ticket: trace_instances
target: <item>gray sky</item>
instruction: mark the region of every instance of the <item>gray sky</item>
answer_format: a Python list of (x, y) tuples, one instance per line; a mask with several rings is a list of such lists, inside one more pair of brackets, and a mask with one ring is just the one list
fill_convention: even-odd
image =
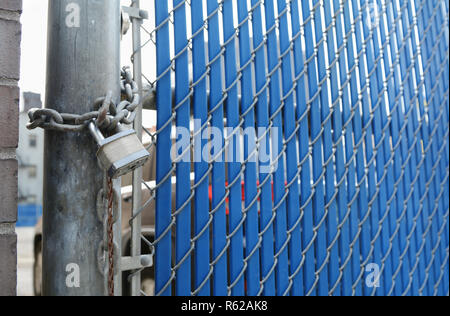
[(44, 96), (45, 90), (46, 56), (47, 28), (47, 10), (48, 0), (23, 0), (23, 13), (21, 18), (22, 26), (21, 61), (21, 78), (19, 85), (22, 91), (29, 91), (39, 93)]

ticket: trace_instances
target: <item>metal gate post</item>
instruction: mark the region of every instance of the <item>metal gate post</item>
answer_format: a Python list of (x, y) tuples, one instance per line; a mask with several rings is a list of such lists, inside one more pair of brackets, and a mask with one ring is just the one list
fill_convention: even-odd
[[(143, 171), (141, 167), (133, 172), (133, 202), (132, 209), (133, 217), (136, 216), (131, 224), (131, 256), (135, 257), (141, 255), (141, 231), (142, 217), (139, 213), (142, 206), (142, 185)], [(141, 38), (141, 28), (142, 18), (131, 17), (132, 24), (133, 58), (133, 65), (134, 79), (139, 88), (140, 94), (142, 97), (142, 71)], [(141, 293), (141, 274), (137, 272), (133, 274), (130, 285), (132, 296), (139, 296)], [(139, 138), (142, 139), (142, 107), (140, 106), (136, 111), (136, 117), (134, 123), (134, 128)], [(136, 9), (140, 8), (140, 0), (133, 0), (131, 7)]]
[[(97, 194), (103, 187), (103, 172), (98, 166), (96, 156), (96, 145), (87, 132), (75, 133), (64, 133), (53, 131), (47, 131), (45, 137), (44, 180), (43, 267), (43, 294), (55, 296), (76, 295), (105, 295), (104, 277), (100, 271), (98, 260), (99, 248), (103, 239), (103, 224), (97, 213)], [(120, 93), (120, 0), (98, 0), (94, 1), (70, 0), (50, 0), (49, 5), (47, 84), (46, 97), (46, 107), (63, 113), (83, 114), (93, 110), (94, 101), (112, 90), (115, 102), (119, 101)]]

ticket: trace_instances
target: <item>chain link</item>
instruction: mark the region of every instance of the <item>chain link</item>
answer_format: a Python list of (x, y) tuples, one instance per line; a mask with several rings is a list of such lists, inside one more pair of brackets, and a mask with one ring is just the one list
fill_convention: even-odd
[(136, 115), (136, 110), (140, 104), (140, 98), (138, 86), (134, 81), (129, 67), (124, 67), (121, 72), (120, 88), (124, 99), (117, 105), (113, 103), (111, 90), (104, 97), (98, 98), (94, 103), (94, 111), (80, 115), (74, 114), (60, 113), (54, 110), (45, 108), (41, 109), (33, 108), (28, 113), (30, 121), (26, 128), (31, 129), (41, 128), (47, 130), (52, 130), (62, 132), (79, 132), (85, 129), (88, 123), (95, 119), (98, 127), (103, 130), (110, 132), (114, 131), (117, 127), (119, 123), (128, 125), (134, 122)]
[(109, 296), (114, 296), (115, 292), (115, 288), (114, 278), (115, 274), (114, 261), (114, 255), (115, 257), (114, 250), (115, 246), (114, 245), (114, 227), (113, 229), (114, 222), (113, 213), (114, 195), (112, 179), (108, 177), (107, 182), (108, 188), (107, 201), (108, 199), (107, 216), (107, 224), (108, 246), (108, 292)]

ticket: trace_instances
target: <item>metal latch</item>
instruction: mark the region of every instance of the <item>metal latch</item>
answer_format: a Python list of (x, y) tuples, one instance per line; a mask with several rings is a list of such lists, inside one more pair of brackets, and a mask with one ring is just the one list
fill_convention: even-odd
[(122, 271), (126, 271), (139, 270), (151, 267), (153, 266), (153, 255), (140, 255), (142, 256), (130, 257), (122, 257), (121, 262), (121, 269)]

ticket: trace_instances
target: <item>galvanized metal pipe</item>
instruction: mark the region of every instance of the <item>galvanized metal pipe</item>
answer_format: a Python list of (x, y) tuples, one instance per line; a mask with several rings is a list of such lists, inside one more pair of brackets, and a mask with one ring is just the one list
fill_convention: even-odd
[[(103, 186), (103, 172), (98, 166), (96, 156), (96, 143), (87, 130), (79, 133), (66, 133), (47, 131), (45, 135), (43, 254), (43, 294), (52, 296), (79, 295), (85, 296), (105, 294), (104, 277), (100, 271), (97, 257), (99, 247), (103, 239), (103, 225), (97, 214), (97, 194)], [(93, 110), (94, 99), (105, 95), (109, 91), (113, 92), (113, 99), (117, 102), (120, 96), (120, 0), (99, 0), (93, 1), (71, 0), (50, 0), (49, 5), (48, 50), (46, 107), (60, 112), (82, 114)]]
[[(133, 65), (134, 79), (139, 88), (140, 95), (142, 96), (142, 71), (141, 38), (141, 26), (142, 20), (137, 18), (131, 17), (132, 24), (133, 58)], [(138, 214), (142, 205), (142, 185), (143, 171), (141, 167), (133, 172), (133, 200), (132, 211), (133, 217)], [(141, 256), (141, 232), (142, 218), (140, 214), (134, 218), (131, 224), (131, 257)], [(131, 279), (130, 290), (132, 296), (137, 296), (141, 294), (141, 273), (134, 273)], [(139, 138), (142, 140), (142, 105), (136, 111), (136, 117), (134, 123), (134, 128)], [(140, 0), (133, 0), (131, 7), (139, 9), (140, 7)]]

